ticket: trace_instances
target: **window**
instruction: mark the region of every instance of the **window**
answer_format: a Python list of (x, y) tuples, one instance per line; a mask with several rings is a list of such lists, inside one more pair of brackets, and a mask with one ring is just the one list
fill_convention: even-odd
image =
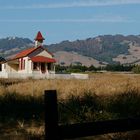
[(22, 57), (19, 61), (19, 70), (24, 70), (25, 68), (25, 61)]
[(19, 60), (18, 59), (19, 63), (19, 70), (21, 70), (21, 61)]
[(0, 71), (2, 71), (2, 64), (0, 64)]
[(39, 63), (35, 62), (33, 64), (33, 70), (37, 70), (38, 64)]
[(23, 60), (22, 70), (23, 69), (25, 69), (25, 60)]

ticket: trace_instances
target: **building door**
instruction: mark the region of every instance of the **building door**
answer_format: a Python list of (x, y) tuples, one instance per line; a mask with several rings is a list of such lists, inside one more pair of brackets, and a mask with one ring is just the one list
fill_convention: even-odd
[(46, 67), (45, 63), (41, 63), (41, 72), (44, 73), (46, 72)]

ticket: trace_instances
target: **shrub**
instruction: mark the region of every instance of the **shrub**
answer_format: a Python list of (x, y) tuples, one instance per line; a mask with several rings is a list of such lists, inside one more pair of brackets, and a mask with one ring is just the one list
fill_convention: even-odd
[(140, 66), (138, 65), (136, 65), (132, 70), (134, 73), (139, 74), (140, 72)]
[(140, 109), (139, 111), (140, 105), (140, 95), (137, 90), (129, 90), (131, 91), (127, 91), (127, 92), (116, 95), (110, 97), (110, 101), (109, 101), (107, 110), (110, 112), (116, 113), (118, 116), (118, 118), (127, 117), (140, 117)]

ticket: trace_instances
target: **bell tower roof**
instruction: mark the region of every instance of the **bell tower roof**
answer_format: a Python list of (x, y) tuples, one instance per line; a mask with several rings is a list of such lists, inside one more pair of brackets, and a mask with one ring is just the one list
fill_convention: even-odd
[(39, 31), (36, 36), (34, 40), (37, 41), (42, 41), (46, 39), (42, 36), (42, 35), (40, 31)]

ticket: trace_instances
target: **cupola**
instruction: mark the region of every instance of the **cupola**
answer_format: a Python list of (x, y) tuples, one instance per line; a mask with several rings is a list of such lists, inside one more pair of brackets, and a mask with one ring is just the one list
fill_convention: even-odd
[(35, 47), (37, 47), (42, 46), (43, 40), (45, 40), (40, 31), (39, 31), (36, 36), (34, 40), (35, 40)]

